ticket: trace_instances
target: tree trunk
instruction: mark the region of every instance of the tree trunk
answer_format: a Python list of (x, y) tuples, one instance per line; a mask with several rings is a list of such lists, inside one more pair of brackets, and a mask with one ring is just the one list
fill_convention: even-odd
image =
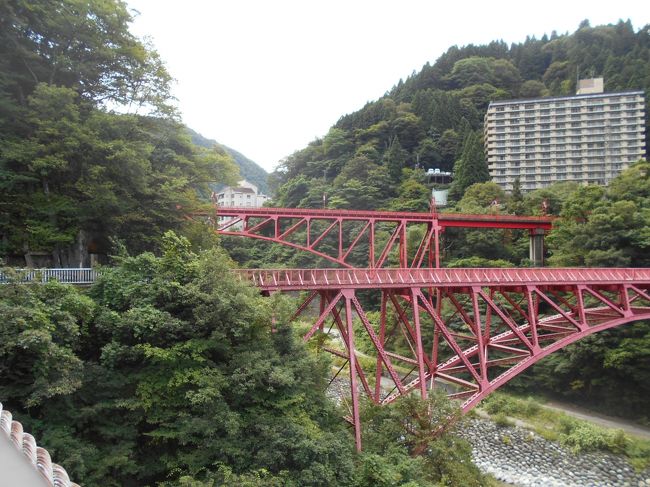
[(29, 247), (26, 241), (24, 242), (23, 243), (23, 252), (26, 265), (26, 267), (30, 268), (34, 268), (34, 262), (30, 252)]
[(60, 268), (62, 267), (61, 258), (61, 253), (59, 244), (56, 244), (56, 245), (52, 252), (52, 256), (55, 269), (56, 268)]

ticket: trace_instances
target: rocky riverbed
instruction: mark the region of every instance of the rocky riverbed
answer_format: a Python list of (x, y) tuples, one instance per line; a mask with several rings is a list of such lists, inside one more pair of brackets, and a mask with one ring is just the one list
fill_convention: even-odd
[(575, 455), (569, 450), (554, 442), (549, 441), (528, 430), (514, 426), (500, 427), (491, 421), (483, 419), (469, 419), (458, 433), (471, 443), (474, 461), (481, 470), (491, 474), (500, 481), (523, 487), (535, 486), (546, 487), (613, 487), (617, 486), (650, 487), (650, 470), (638, 474), (624, 457), (603, 452), (582, 453)]
[[(495, 478), (505, 483), (522, 487), (650, 487), (650, 469), (640, 473), (636, 472), (625, 457), (605, 452), (584, 452), (577, 455), (557, 443), (545, 439), (531, 431), (519, 426), (498, 426), (488, 419), (472, 418), (463, 422), (462, 426), (457, 430), (457, 434), (469, 441), (472, 446), (473, 461), (483, 472), (492, 474)], [(328, 396), (339, 404), (342, 398), (349, 397), (349, 384), (346, 379), (336, 378), (327, 390)]]

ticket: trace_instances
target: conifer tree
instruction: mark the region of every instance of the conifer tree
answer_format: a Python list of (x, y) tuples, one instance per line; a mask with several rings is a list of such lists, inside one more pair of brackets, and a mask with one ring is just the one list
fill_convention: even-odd
[(454, 200), (459, 200), (469, 186), (476, 183), (485, 182), (490, 180), (487, 164), (485, 158), (483, 146), (477, 132), (469, 132), (464, 141), (461, 156), (454, 164), (454, 180), (450, 189), (449, 197)]
[(407, 153), (403, 148), (396, 135), (391, 141), (390, 145), (386, 153), (385, 158), (388, 173), (393, 182), (399, 182), (401, 178), (402, 170), (406, 161)]

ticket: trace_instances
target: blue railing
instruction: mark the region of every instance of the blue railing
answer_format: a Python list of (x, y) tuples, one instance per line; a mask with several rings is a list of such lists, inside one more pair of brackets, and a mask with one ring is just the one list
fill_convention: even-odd
[(62, 283), (80, 285), (89, 285), (95, 282), (99, 274), (98, 270), (91, 268), (45, 268), (43, 269), (14, 269), (10, 274), (4, 271), (0, 270), (0, 283), (16, 282), (25, 283), (42, 283), (55, 280)]

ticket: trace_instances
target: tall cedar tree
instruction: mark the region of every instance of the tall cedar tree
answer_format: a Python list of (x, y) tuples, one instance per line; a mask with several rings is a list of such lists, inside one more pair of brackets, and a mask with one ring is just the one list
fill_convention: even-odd
[(407, 153), (403, 148), (397, 136), (395, 136), (391, 141), (391, 143), (385, 157), (388, 173), (393, 182), (399, 182), (401, 177), (402, 170), (406, 162)]
[(462, 196), (467, 188), (476, 183), (485, 182), (490, 180), (487, 164), (485, 160), (483, 145), (480, 138), (476, 132), (469, 132), (464, 141), (462, 153), (460, 159), (455, 162), (454, 169), (454, 180), (451, 186), (449, 197), (454, 200), (459, 200)]

